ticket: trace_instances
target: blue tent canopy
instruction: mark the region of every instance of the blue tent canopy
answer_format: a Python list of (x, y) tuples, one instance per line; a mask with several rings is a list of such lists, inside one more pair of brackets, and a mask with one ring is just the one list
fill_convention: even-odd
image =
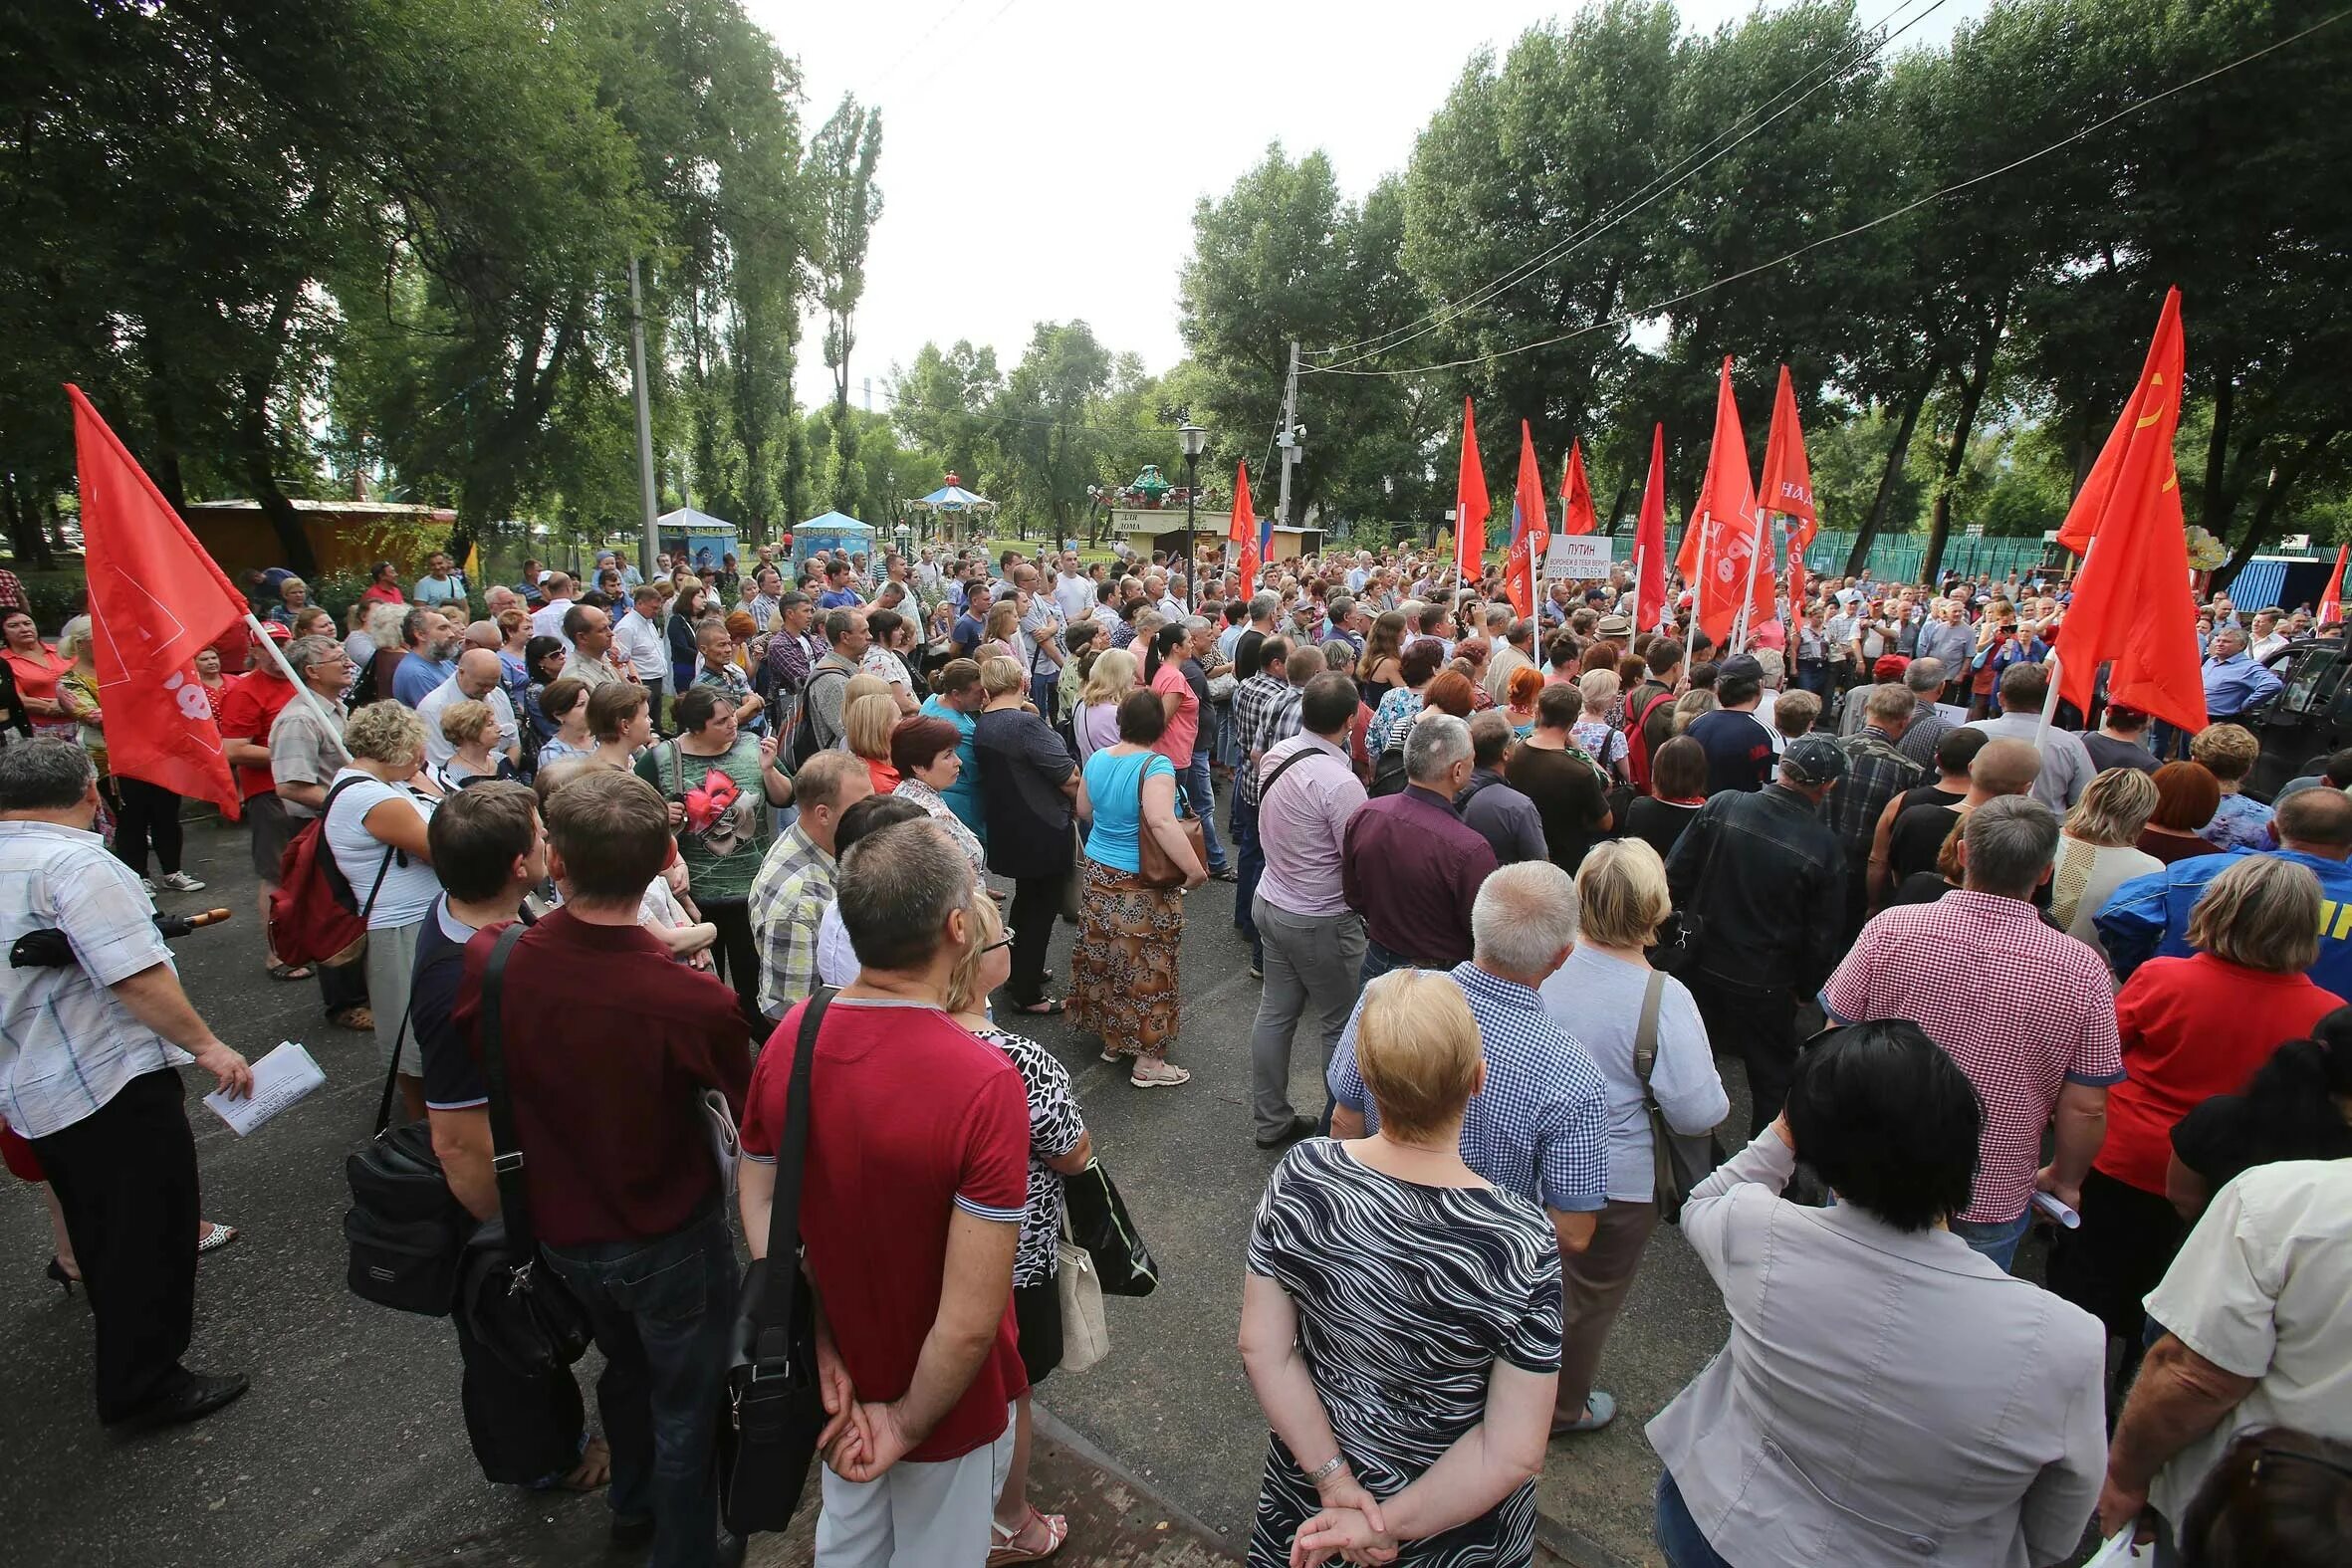
[(875, 531), (871, 526), (835, 510), (799, 524), (793, 531), (793, 560), (797, 563), (805, 561), (819, 551), (844, 550), (858, 554), (871, 552)]
[(920, 499), (915, 505), (943, 511), (995, 510), (996, 504), (957, 485), (948, 485)]

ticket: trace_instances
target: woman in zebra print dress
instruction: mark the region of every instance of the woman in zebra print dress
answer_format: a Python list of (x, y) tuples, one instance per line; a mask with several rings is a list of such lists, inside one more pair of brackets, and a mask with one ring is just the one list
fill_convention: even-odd
[(1542, 1462), (1560, 1355), (1560, 1267), (1555, 1232), (1539, 1209), (1476, 1176), (1458, 1157), (1461, 1114), (1485, 1079), (1478, 1030), (1461, 991), (1446, 975), (1405, 970), (1378, 979), (1366, 992), (1357, 1033), (1358, 1064), (1379, 1111), (1379, 1133), (1353, 1141), (1310, 1140), (1294, 1147), (1268, 1184), (1249, 1245), (1241, 1341), (1245, 1364), (1273, 1431), (1248, 1560), (1253, 1568), (1289, 1565), (1294, 1540), (1318, 1564), (1336, 1553), (1396, 1548), (1398, 1562), (1424, 1568), (1516, 1568), (1532, 1560), (1533, 1477)]

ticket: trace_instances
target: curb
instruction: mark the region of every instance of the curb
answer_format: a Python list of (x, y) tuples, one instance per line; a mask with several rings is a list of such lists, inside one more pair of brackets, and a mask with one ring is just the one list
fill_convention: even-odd
[(1640, 1568), (1633, 1563), (1602, 1546), (1548, 1514), (1537, 1512), (1534, 1532), (1537, 1548), (1552, 1560), (1572, 1568)]
[(1136, 1474), (1129, 1466), (1059, 1420), (1040, 1402), (1032, 1400), (1032, 1416), (1035, 1435), (1066, 1449), (1093, 1467), (1113, 1477), (1139, 1495), (1149, 1498), (1157, 1511), (1200, 1540), (1203, 1545), (1230, 1556), (1235, 1550), (1227, 1534), (1213, 1527), (1163, 1493), (1162, 1489)]

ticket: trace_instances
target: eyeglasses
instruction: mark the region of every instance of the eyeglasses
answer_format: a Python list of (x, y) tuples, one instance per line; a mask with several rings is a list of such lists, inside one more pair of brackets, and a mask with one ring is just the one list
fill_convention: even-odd
[(1001, 949), (1007, 949), (1013, 944), (1016, 934), (1013, 928), (1006, 927), (998, 941), (983, 946), (979, 951), (982, 956)]

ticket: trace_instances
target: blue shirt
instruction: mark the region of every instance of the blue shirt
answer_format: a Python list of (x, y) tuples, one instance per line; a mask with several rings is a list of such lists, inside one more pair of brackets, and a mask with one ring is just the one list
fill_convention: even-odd
[(2282, 684), (2280, 677), (2241, 651), (2227, 660), (2208, 659), (2202, 668), (2208, 714), (2215, 721), (2234, 716), (2278, 691)]
[(957, 782), (940, 794), (955, 816), (985, 844), (986, 840), (985, 816), (978, 788), (979, 765), (975, 744), (976, 720), (972, 714), (956, 709), (941, 696), (933, 695), (923, 702), (919, 711), (923, 716), (955, 724), (959, 735), (958, 750), (961, 766)]
[[(2096, 929), (2119, 977), (2126, 980), (2148, 958), (2187, 956), (2194, 951), (2186, 940), (2190, 913), (2208, 884), (2244, 855), (2245, 851), (2191, 857), (2123, 883), (2095, 917)], [(2352, 982), (2352, 865), (2288, 849), (2265, 851), (2313, 871), (2321, 885), (2319, 958), (2305, 973), (2315, 984), (2342, 997)]]
[(2219, 851), (2261, 850), (2273, 847), (2270, 826), (2273, 814), (2272, 807), (2240, 792), (2223, 795), (2215, 815), (2198, 833)]
[(1140, 870), (1140, 802), (1142, 782), (1151, 777), (1175, 778), (1172, 763), (1155, 751), (1129, 756), (1113, 756), (1106, 750), (1093, 753), (1084, 766), (1084, 781), (1093, 815), (1085, 846), (1086, 857), (1132, 875)]
[(843, 588), (835, 590), (827, 590), (819, 596), (818, 603), (821, 608), (826, 609), (861, 606), (865, 601), (853, 589)]
[(453, 672), (453, 666), (434, 661), (413, 650), (406, 654), (395, 668), (392, 696), (403, 705), (416, 709), (430, 692), (448, 679)]
[[(1479, 1028), (1487, 1072), (1486, 1087), (1468, 1102), (1459, 1148), (1464, 1164), (1492, 1183), (1555, 1213), (1599, 1212), (1606, 1204), (1608, 1167), (1605, 1085), (1585, 1048), (1550, 1017), (1537, 992), (1464, 962), (1449, 973), (1464, 993)], [(1378, 1127), (1377, 1107), (1366, 1090), (1356, 1063), (1356, 1036), (1362, 1004), (1360, 997), (1327, 1070), (1332, 1099), (1363, 1114), (1367, 1132)]]

